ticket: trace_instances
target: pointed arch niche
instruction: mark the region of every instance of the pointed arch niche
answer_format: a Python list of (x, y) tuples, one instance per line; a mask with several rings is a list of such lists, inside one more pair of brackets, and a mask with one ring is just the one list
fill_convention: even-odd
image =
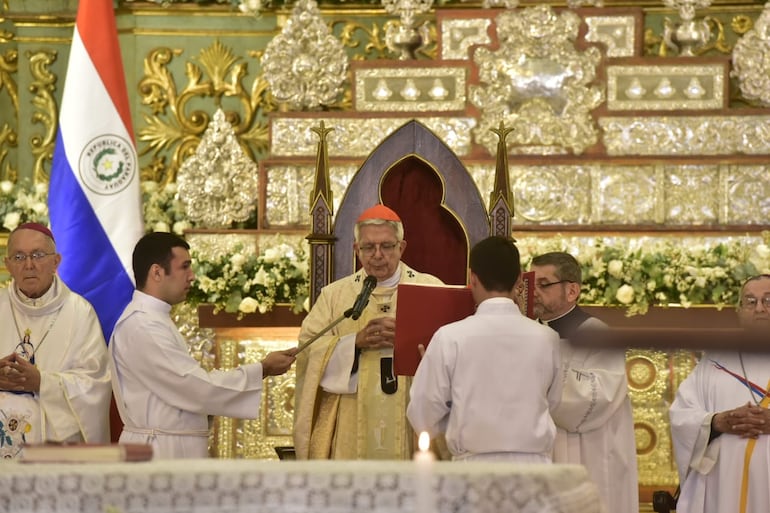
[(334, 225), (335, 246), (332, 281), (348, 275), (357, 265), (353, 251), (353, 228), (360, 213), (376, 203), (383, 203), (398, 213), (404, 224), (407, 247), (402, 259), (409, 265), (421, 271), (431, 273), (450, 284), (466, 284), (468, 249), (490, 234), (488, 214), (476, 185), (466, 168), (449, 147), (421, 123), (412, 120), (394, 132), (373, 151), (352, 179), (338, 210)]

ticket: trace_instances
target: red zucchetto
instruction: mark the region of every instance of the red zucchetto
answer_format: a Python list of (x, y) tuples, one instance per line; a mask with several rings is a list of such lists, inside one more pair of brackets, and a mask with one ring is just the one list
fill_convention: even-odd
[(368, 220), (375, 219), (380, 219), (388, 221), (401, 222), (400, 217), (391, 209), (382, 204), (378, 204), (364, 211), (358, 218), (357, 223)]
[(13, 232), (24, 229), (36, 231), (45, 235), (55, 242), (55, 240), (52, 233), (50, 229), (39, 223), (29, 222), (20, 225), (15, 228)]

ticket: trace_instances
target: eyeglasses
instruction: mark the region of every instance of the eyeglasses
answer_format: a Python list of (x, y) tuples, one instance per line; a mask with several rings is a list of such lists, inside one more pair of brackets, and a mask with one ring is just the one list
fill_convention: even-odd
[(41, 261), (45, 258), (56, 254), (55, 252), (50, 253), (46, 253), (42, 251), (36, 251), (29, 254), (19, 252), (14, 254), (9, 257), (11, 262), (19, 264), (26, 262), (27, 259), (31, 259), (33, 262), (37, 262)]
[(569, 280), (558, 280), (560, 281), (548, 282), (536, 282), (534, 286), (538, 289), (543, 290), (558, 284), (567, 283), (574, 283), (573, 281)]
[(770, 310), (770, 295), (764, 296), (760, 299), (752, 296), (748, 296), (744, 298), (741, 302), (741, 308), (748, 310), (754, 310), (760, 302), (766, 310)]
[(378, 248), (384, 255), (392, 253), (399, 245), (399, 242), (383, 242), (385, 243), (367, 244), (358, 246), (359, 251), (363, 254), (367, 256), (371, 256), (375, 254)]

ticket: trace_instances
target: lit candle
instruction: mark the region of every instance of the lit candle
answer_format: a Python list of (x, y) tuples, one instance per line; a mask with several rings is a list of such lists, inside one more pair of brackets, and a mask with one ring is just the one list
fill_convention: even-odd
[(434, 454), (430, 450), (430, 435), (426, 432), (421, 432), (419, 436), (418, 443), (419, 450), (414, 455), (414, 461), (416, 465), (417, 478), (415, 483), (416, 489), (415, 513), (435, 513), (437, 510), (434, 490), (432, 481), (433, 465), (435, 458)]

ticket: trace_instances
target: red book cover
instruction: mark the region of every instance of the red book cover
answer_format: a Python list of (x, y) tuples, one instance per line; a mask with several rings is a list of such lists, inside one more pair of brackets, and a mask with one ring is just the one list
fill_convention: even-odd
[(535, 274), (533, 270), (528, 272), (522, 272), (522, 282), (521, 287), (519, 290), (519, 298), (518, 302), (521, 312), (529, 318), (534, 319), (534, 306)]
[(394, 348), (394, 371), (396, 375), (414, 376), (420, 360), (420, 355), (417, 347), (420, 343), (427, 347), (430, 340), (439, 327), (465, 318), (475, 313), (475, 304), (470, 289), (464, 286), (440, 285), (398, 284), (395, 339)]

